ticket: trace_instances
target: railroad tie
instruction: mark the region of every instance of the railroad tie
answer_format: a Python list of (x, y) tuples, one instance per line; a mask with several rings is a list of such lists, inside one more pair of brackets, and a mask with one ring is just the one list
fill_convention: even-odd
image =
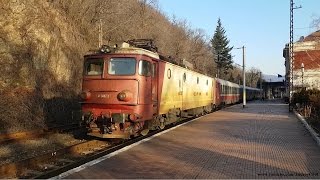
[(58, 159), (57, 161), (61, 163), (67, 163), (65, 164), (69, 163), (73, 163), (75, 161), (68, 159)]
[(38, 166), (40, 167), (40, 168), (44, 170), (53, 169), (59, 168), (58, 167), (58, 166), (51, 164), (42, 164)]

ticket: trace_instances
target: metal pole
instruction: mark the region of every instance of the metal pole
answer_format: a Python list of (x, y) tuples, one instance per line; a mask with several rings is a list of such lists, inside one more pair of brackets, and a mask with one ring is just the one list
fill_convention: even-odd
[(301, 4), (299, 7), (295, 6), (294, 8), (294, 0), (290, 0), (290, 35), (289, 52), (289, 58), (290, 66), (289, 71), (290, 75), (289, 86), (289, 111), (292, 112), (293, 110), (293, 100), (294, 86), (293, 82), (294, 76), (293, 77), (294, 61), (294, 52), (293, 47), (294, 49), (293, 38), (294, 14), (294, 10), (297, 9), (302, 8)]
[(245, 108), (246, 104), (246, 85), (245, 70), (245, 46), (242, 47), (243, 53), (243, 108)]
[(103, 39), (102, 35), (103, 37), (102, 32), (102, 19), (100, 19), (99, 22), (99, 41), (98, 45), (99, 47), (97, 48), (101, 48), (102, 44), (102, 40), (103, 42), (102, 37)]
[[(220, 68), (218, 64), (217, 70), (218, 78), (220, 78)], [(217, 59), (218, 57), (218, 61), (220, 64), (220, 55), (218, 53)]]
[(260, 100), (264, 99), (262, 97), (262, 91), (263, 93), (262, 86), (262, 72), (260, 72)]
[(289, 52), (289, 60), (290, 64), (289, 71), (290, 75), (289, 86), (289, 111), (291, 112), (293, 109), (292, 103), (293, 89), (293, 56), (293, 7), (294, 3), (293, 0), (290, 0), (290, 35)]

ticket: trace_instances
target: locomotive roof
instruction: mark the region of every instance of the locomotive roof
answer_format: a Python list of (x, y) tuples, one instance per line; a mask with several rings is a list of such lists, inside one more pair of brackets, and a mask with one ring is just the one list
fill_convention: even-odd
[(145, 55), (151, 57), (151, 58), (160, 59), (159, 54), (155, 52), (153, 52), (149, 50), (137, 47), (130, 46), (128, 43), (124, 42), (119, 46), (117, 44), (115, 47), (111, 47), (106, 45), (104, 45), (97, 51), (91, 51), (91, 53), (84, 56), (100, 55), (107, 54), (134, 54)]
[(156, 59), (159, 59), (159, 55), (156, 53), (145, 49), (129, 46), (129, 44), (125, 43), (123, 43), (121, 47), (116, 49), (115, 52), (115, 53), (132, 54), (137, 54), (146, 55)]

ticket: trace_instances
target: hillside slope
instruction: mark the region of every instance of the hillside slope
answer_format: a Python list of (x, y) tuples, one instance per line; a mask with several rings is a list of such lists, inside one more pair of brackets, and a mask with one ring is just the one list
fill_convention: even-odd
[(156, 4), (152, 1), (140, 1), (110, 0), (106, 1), (90, 0), (71, 1), (59, 0), (54, 1), (20, 0), (0, 0), (0, 64), (2, 68), (0, 76), (0, 127), (2, 132), (18, 131), (25, 129), (43, 128), (53, 123), (58, 124), (69, 123), (75, 112), (79, 110), (79, 106), (77, 96), (80, 92), (83, 57), (89, 50), (97, 48), (98, 40), (98, 26), (101, 18), (103, 26), (103, 41), (110, 44), (117, 42), (135, 38), (153, 38), (163, 54), (172, 56), (178, 61), (185, 59), (197, 65), (196, 70), (213, 76), (214, 68), (210, 48), (204, 39), (204, 34), (198, 30), (192, 30), (182, 21), (170, 21), (156, 8)]

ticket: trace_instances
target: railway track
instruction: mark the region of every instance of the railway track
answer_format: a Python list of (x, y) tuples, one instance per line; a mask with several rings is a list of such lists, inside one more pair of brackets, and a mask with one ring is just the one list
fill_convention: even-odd
[(46, 174), (49, 170), (60, 168), (67, 164), (76, 162), (80, 158), (94, 151), (98, 151), (100, 147), (100, 149), (109, 145), (107, 142), (95, 140), (90, 140), (65, 148), (40, 155), (22, 160), (21, 161), (4, 164), (0, 167), (0, 179), (9, 178), (35, 178), (43, 174)]
[(34, 179), (38, 178), (43, 179), (53, 177), (74, 168), (93, 160), (113, 152), (127, 146), (163, 131), (171, 128), (175, 126), (194, 119), (195, 118), (187, 118), (168, 126), (162, 130), (158, 130), (150, 132), (145, 136), (140, 136), (133, 139), (123, 141), (113, 142), (109, 141), (96, 139), (88, 140), (72, 146), (40, 155), (39, 156), (26, 159), (16, 162), (0, 165), (0, 179), (11, 178), (29, 178)]

